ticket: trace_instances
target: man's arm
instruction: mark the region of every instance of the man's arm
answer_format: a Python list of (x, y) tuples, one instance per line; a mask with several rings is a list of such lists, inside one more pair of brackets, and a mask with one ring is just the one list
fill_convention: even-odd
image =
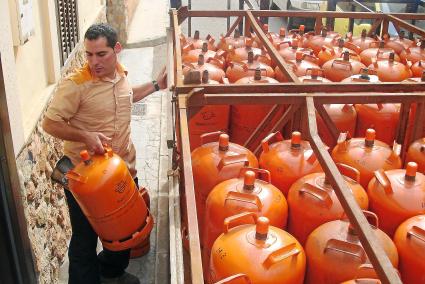
[[(154, 92), (155, 90), (154, 84), (151, 82), (139, 85), (133, 87), (133, 102), (137, 102)], [(159, 74), (156, 79), (157, 82), (160, 89), (165, 89), (167, 86), (167, 75), (165, 67), (164, 67)]]
[(65, 140), (84, 143), (87, 147), (89, 151), (92, 151), (96, 153), (101, 154), (105, 152), (102, 143), (106, 143), (112, 139), (108, 137), (99, 132), (90, 132), (78, 129), (69, 125), (69, 124), (63, 121), (56, 121), (52, 120), (45, 116), (42, 125), (43, 129), (49, 134), (60, 139)]

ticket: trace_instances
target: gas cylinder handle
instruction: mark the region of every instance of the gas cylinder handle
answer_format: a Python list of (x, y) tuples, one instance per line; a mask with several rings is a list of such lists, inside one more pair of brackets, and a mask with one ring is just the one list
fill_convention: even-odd
[(231, 283), (236, 279), (243, 279), (247, 284), (251, 284), (252, 283), (250, 279), (246, 274), (240, 273), (241, 274), (236, 274), (225, 278), (217, 282), (214, 282), (214, 284), (220, 284)]
[(218, 141), (218, 137), (222, 134), (225, 134), (225, 132), (221, 131), (214, 131), (216, 132), (211, 132), (202, 134), (200, 135), (201, 145), (204, 145), (205, 143), (204, 139), (209, 139), (213, 141)]
[(331, 55), (335, 55), (335, 50), (332, 48), (326, 46), (322, 46), (321, 49), (321, 51), (330, 53)]
[(223, 66), (223, 64), (222, 60), (221, 60), (217, 58), (210, 57), (208, 58), (207, 58), (206, 62), (209, 63), (216, 65), (218, 67)]
[(215, 53), (214, 58), (221, 59), (223, 59), (225, 57), (226, 53), (226, 51), (224, 50), (219, 50)]
[[(363, 214), (365, 215), (366, 219), (370, 225), (374, 228), (379, 228), (379, 220), (377, 215), (373, 212), (366, 210), (362, 210)], [(343, 220), (347, 220), (345, 221), (349, 222), (349, 220), (347, 215), (344, 211), (340, 219)], [(349, 225), (349, 230), (355, 230), (353, 225), (350, 222)]]
[[(313, 163), (317, 162), (317, 158), (313, 150), (311, 149), (304, 149), (303, 155), (299, 157), (304, 158), (304, 160), (310, 163), (311, 164), (315, 164)], [(329, 148), (329, 147), (325, 145), (324, 146), (327, 152)]]
[(345, 41), (347, 42), (344, 42), (344, 47), (345, 47), (352, 50), (358, 54), (362, 53), (361, 52), (361, 48), (357, 45), (356, 45), (353, 43), (349, 41)]
[(289, 46), (293, 46), (292, 45), (291, 41), (283, 41), (279, 43), (278, 46), (278, 50), (280, 50), (282, 45), (284, 44), (288, 44), (288, 48)]
[(290, 257), (293, 257), (298, 255), (301, 251), (297, 246), (295, 242), (280, 248), (273, 252), (269, 254), (267, 258), (264, 260), (263, 265), (266, 269), (268, 269), (275, 264)]
[(394, 52), (394, 51), (387, 49), (378, 49), (376, 54), (376, 58), (379, 59), (379, 58), (383, 59), (387, 59), (384, 57), (386, 53), (387, 54)]
[(75, 181), (82, 183), (86, 183), (88, 179), (88, 177), (80, 175), (80, 174), (76, 172), (72, 169), (66, 173), (66, 177)]
[(384, 170), (380, 169), (376, 171), (375, 170), (374, 175), (375, 177), (377, 182), (382, 186), (386, 194), (390, 194), (393, 193), (393, 192), (390, 180), (389, 179)]
[[(223, 233), (226, 234), (227, 234), (230, 229), (236, 224), (240, 225), (242, 221), (247, 220), (249, 219), (247, 218), (253, 218), (251, 219), (255, 221), (253, 222), (255, 225), (257, 218), (257, 214), (254, 212), (245, 212), (225, 218), (223, 225)], [(251, 223), (245, 222), (244, 224), (253, 224)]]
[[(365, 273), (369, 274), (375, 272), (375, 270), (372, 264), (367, 260), (366, 261), (368, 262), (360, 264), (357, 268), (356, 274), (355, 277), (356, 280), (359, 276), (360, 275), (364, 275)], [(361, 271), (363, 270), (364, 272)], [(376, 282), (379, 283), (381, 282)]]
[(340, 163), (336, 163), (336, 165), (341, 174), (354, 180), (358, 183), (360, 183), (360, 173), (357, 169), (346, 164)]
[(369, 223), (371, 225), (376, 228), (379, 228), (379, 220), (378, 215), (371, 211), (366, 210), (362, 210), (362, 211)]
[(256, 172), (256, 178), (259, 179), (260, 179), (268, 183), (271, 183), (271, 178), (270, 171), (264, 169), (249, 167), (244, 167), (240, 169), (239, 177), (243, 177), (246, 171), (253, 171), (255, 174)]
[(379, 48), (380, 42), (381, 41), (378, 41), (374, 40), (376, 41), (372, 41), (369, 43), (369, 47), (367, 48)]
[(243, 166), (247, 166), (249, 165), (249, 161), (247, 155), (245, 154), (238, 154), (240, 155), (236, 155), (226, 156), (221, 159), (217, 167), (220, 172), (224, 167), (232, 164), (243, 163)]
[(337, 59), (332, 62), (331, 67), (334, 67), (334, 65), (341, 65), (346, 67), (348, 67), (344, 69), (348, 69), (347, 68), (351, 71), (352, 70), (352, 66), (351, 63), (340, 59)]
[(248, 71), (248, 67), (246, 63), (242, 62), (233, 61), (229, 63), (229, 65), (232, 69), (236, 66), (235, 65), (240, 67), (243, 68), (244, 71)]
[(363, 264), (367, 259), (366, 254), (362, 246), (356, 244), (341, 240), (335, 239), (331, 239), (329, 240), (328, 240), (324, 249), (324, 253), (331, 250), (337, 252), (346, 254), (360, 259)]
[(195, 49), (194, 46), (194, 45), (192, 42), (190, 43), (185, 44), (182, 48), (183, 53), (187, 53), (191, 50)]
[(407, 236), (407, 238), (415, 237), (416, 238), (423, 242), (425, 242), (425, 230), (417, 226), (413, 226), (413, 227), (409, 229), (406, 236)]
[(318, 64), (318, 59), (314, 56), (310, 54), (306, 53), (303, 52), (303, 60), (309, 61), (313, 63)]
[(324, 71), (323, 69), (319, 68), (307, 68), (306, 70), (306, 74), (307, 76), (310, 72), (310, 76), (318, 76), (316, 77), (320, 76), (323, 77)]
[(258, 195), (254, 194), (250, 194), (242, 192), (233, 191), (229, 191), (226, 197), (224, 202), (224, 206), (226, 206), (227, 201), (231, 200), (245, 203), (249, 203), (254, 205), (256, 206), (258, 211), (261, 212), (263, 205)]
[(273, 143), (272, 141), (277, 142), (283, 141), (283, 137), (280, 131), (275, 131), (277, 132), (271, 133), (264, 138), (261, 142), (261, 145), (264, 153), (269, 151), (269, 145)]
[(299, 190), (299, 194), (301, 195), (308, 194), (313, 197), (317, 199), (324, 204), (327, 208), (331, 207), (333, 203), (331, 198), (328, 192), (308, 182), (306, 182), (303, 187)]

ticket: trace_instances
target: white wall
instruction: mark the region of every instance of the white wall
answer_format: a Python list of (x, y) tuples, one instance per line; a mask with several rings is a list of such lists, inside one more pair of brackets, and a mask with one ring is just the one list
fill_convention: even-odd
[(0, 1), (0, 33), (1, 37), (0, 44), (0, 52), (6, 93), (6, 97), (8, 108), (11, 131), (15, 154), (16, 157), (24, 143), (24, 136), (22, 124), (22, 117), (20, 101), (17, 95), (18, 91), (17, 80), (17, 71), (14, 58), (12, 35), (10, 22), (8, 1)]
[[(17, 153), (21, 149), (25, 142), (30, 136), (37, 122), (51, 97), (54, 87), (60, 76), (60, 51), (58, 41), (55, 0), (33, 0), (33, 14), (34, 34), (30, 36), (27, 42), (21, 45), (13, 47), (11, 36), (14, 30), (10, 25), (16, 25), (16, 18), (10, 20), (10, 16), (16, 11), (16, 0), (1, 1), (0, 14), (6, 14), (0, 18), (0, 31), (3, 38), (0, 42), (2, 55), (7, 70), (7, 91), (11, 106), (9, 108), (16, 131), (14, 143)], [(95, 20), (104, 7), (103, 0), (93, 0), (89, 1), (77, 0), (80, 39), (84, 36), (85, 31)], [(20, 116), (17, 120), (14, 116)]]

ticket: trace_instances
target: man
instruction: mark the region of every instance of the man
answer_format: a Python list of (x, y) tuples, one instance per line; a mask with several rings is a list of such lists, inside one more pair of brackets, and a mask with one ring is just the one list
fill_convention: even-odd
[[(104, 153), (103, 142), (109, 145), (126, 163), (137, 184), (135, 165), (135, 149), (130, 138), (131, 107), (133, 102), (137, 102), (155, 91), (166, 88), (166, 77), (165, 68), (161, 71), (156, 80), (131, 88), (126, 76), (127, 73), (118, 61), (117, 54), (122, 50), (122, 46), (117, 40), (117, 32), (107, 24), (96, 24), (89, 27), (84, 37), (84, 43), (87, 63), (58, 85), (52, 101), (48, 108), (42, 125), (46, 132), (64, 141), (64, 155), (70, 158), (74, 165), (80, 162), (80, 151), (86, 149), (92, 153)], [(88, 283), (92, 284), (101, 283), (139, 283), (138, 277), (125, 272), (129, 262), (130, 250), (115, 252), (104, 249), (100, 254), (96, 256), (97, 236), (70, 192), (65, 190), (70, 215), (72, 230), (72, 236), (69, 248), (69, 283)]]

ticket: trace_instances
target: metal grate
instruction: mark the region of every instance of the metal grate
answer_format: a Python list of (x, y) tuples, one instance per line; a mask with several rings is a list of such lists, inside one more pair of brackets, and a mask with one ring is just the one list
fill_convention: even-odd
[(77, 15), (77, 0), (56, 0), (57, 12), (58, 30), (61, 62), (62, 67), (79, 40), (78, 20)]

